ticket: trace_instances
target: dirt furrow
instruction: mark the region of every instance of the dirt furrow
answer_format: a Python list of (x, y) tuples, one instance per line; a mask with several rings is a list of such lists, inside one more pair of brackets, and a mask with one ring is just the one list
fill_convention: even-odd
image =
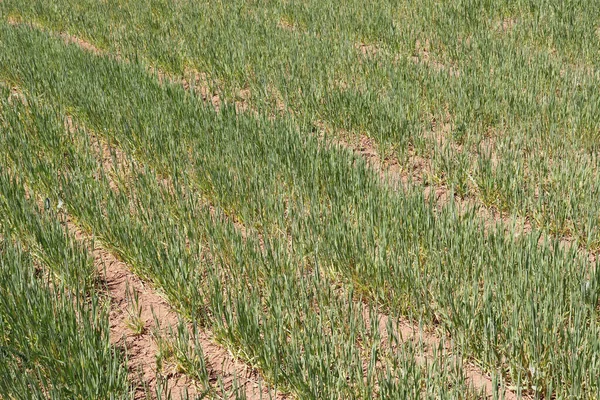
[[(58, 210), (65, 228), (72, 237), (84, 245), (90, 253), (109, 302), (109, 323), (111, 343), (123, 349), (128, 363), (129, 379), (136, 400), (149, 399), (166, 399), (167, 393), (173, 400), (193, 398), (206, 394), (212, 397), (231, 399), (240, 397), (252, 400), (265, 399), (284, 399), (288, 397), (270, 389), (267, 383), (263, 382), (257, 371), (245, 363), (239, 360), (223, 347), (217, 344), (212, 333), (206, 329), (196, 333), (196, 342), (200, 345), (208, 378), (208, 386), (203, 386), (203, 382), (191, 378), (179, 370), (176, 362), (167, 356), (160, 362), (161, 345), (159, 341), (170, 340), (172, 332), (177, 332), (181, 319), (178, 314), (152, 286), (131, 272), (131, 268), (103, 246), (100, 242), (84, 231), (72, 217), (62, 208)], [(44, 209), (45, 198), (34, 194), (31, 189), (26, 189), (27, 198), (35, 198), (40, 210)], [(183, 323), (189, 333), (194, 331), (190, 323)], [(161, 396), (157, 395), (160, 384), (163, 390)]]
[[(392, 332), (402, 342), (412, 342), (416, 344), (422, 344), (425, 350), (420, 361), (423, 365), (434, 357), (434, 350), (440, 347), (441, 339), (434, 334), (423, 331), (420, 327), (405, 320), (398, 320), (392, 319)], [(127, 158), (133, 163), (137, 161), (127, 157), (120, 148), (108, 144), (101, 138), (92, 133), (88, 132), (91, 136), (94, 151), (104, 171), (121, 171), (127, 175)], [(491, 378), (474, 365), (469, 365), (465, 370), (467, 382), (478, 392), (482, 392), (492, 397), (493, 390)], [(238, 382), (250, 383), (257, 389), (256, 382), (247, 381), (247, 376), (256, 377), (255, 373), (245, 364), (238, 362), (236, 366), (225, 365), (226, 370), (231, 367), (245, 370), (244, 378), (241, 374), (230, 373), (224, 381), (226, 388), (231, 391), (233, 382), (236, 376)], [(389, 347), (387, 340), (389, 315), (378, 313), (378, 326), (380, 335), (382, 339), (382, 346)], [(219, 354), (219, 347), (209, 340), (202, 343), (203, 348), (207, 347), (212, 350), (206, 354)], [(244, 225), (232, 219), (234, 225), (244, 237), (250, 234)], [(159, 178), (165, 188), (171, 188), (173, 184), (168, 176)], [(368, 326), (370, 320), (368, 306), (363, 304), (363, 316)], [(211, 364), (231, 363), (232, 359), (212, 358)], [(67, 118), (67, 128), (73, 131), (75, 127), (72, 118)], [(505, 399), (511, 399), (517, 398), (511, 391), (505, 391)], [(253, 232), (262, 244), (264, 241), (261, 232)], [(175, 326), (177, 321), (176, 317), (168, 322), (170, 326)], [(116, 186), (109, 173), (108, 178), (112, 188)], [(152, 324), (151, 314), (145, 318), (148, 324)], [(211, 214), (216, 215), (216, 209), (210, 205)], [(106, 256), (108, 253), (100, 251), (101, 256)], [(263, 389), (263, 397), (268, 394)], [(111, 257), (113, 263), (118, 261)], [(228, 220), (235, 216), (227, 216)], [(246, 397), (251, 398), (247, 392)], [(447, 345), (445, 350), (450, 350)]]
[[(110, 318), (111, 340), (126, 349), (131, 380), (136, 381), (140, 375), (143, 381), (137, 388), (135, 399), (145, 399), (144, 385), (148, 388), (150, 393), (155, 393), (158, 375), (162, 376), (166, 381), (174, 399), (178, 399), (187, 391), (191, 398), (203, 392), (204, 388), (200, 388), (197, 383), (175, 369), (164, 371), (157, 370), (157, 356), (159, 349), (154, 333), (157, 327), (165, 334), (169, 328), (176, 332), (179, 319), (177, 314), (153, 288), (133, 274), (128, 266), (100, 244), (97, 240), (93, 240), (69, 218), (66, 227), (79, 240), (85, 242), (90, 249), (96, 266), (105, 283), (111, 305)], [(238, 360), (222, 347), (214, 343), (211, 333), (207, 331), (198, 332), (198, 340), (202, 348), (211, 383), (217, 390), (220, 377), (226, 391), (232, 398), (235, 390), (246, 395), (246, 399), (256, 399), (281, 398), (268, 389), (266, 384), (260, 382), (258, 374), (246, 364)], [(143, 325), (142, 329), (136, 330), (131, 328), (132, 311), (135, 307), (135, 317), (140, 319)], [(132, 297), (137, 297), (137, 307), (132, 302)]]
[[(452, 364), (462, 363), (461, 356), (457, 354), (452, 354), (452, 348), (449, 341), (443, 341), (437, 334), (425, 331), (423, 328), (405, 319), (395, 319), (383, 313), (377, 313), (377, 324), (381, 341), (381, 347), (385, 349), (393, 346), (389, 341), (390, 334), (394, 337), (401, 343), (412, 343), (418, 348), (422, 348), (422, 353), (417, 360), (419, 364), (423, 365), (432, 360), (435, 356), (434, 352), (442, 347), (449, 353), (449, 358), (447, 361)], [(492, 378), (477, 366), (471, 363), (463, 364), (463, 368), (467, 385), (486, 398), (493, 398), (494, 394), (494, 384)], [(506, 388), (499, 388), (499, 392), (504, 395), (504, 400), (516, 400), (518, 395)], [(368, 327), (371, 320), (371, 314), (368, 306), (363, 303), (362, 308), (363, 317)]]
[[(353, 152), (366, 160), (368, 164), (380, 177), (384, 183), (395, 189), (403, 188), (408, 191), (411, 187), (422, 187), (425, 200), (432, 200), (439, 210), (453, 201), (459, 215), (463, 215), (473, 209), (486, 231), (499, 227), (505, 230), (507, 235), (519, 236), (531, 233), (534, 227), (529, 218), (519, 215), (513, 215), (498, 210), (494, 207), (485, 206), (477, 197), (471, 193), (462, 197), (453, 195), (451, 190), (446, 185), (424, 184), (428, 175), (432, 174), (431, 160), (423, 157), (414, 155), (410, 156), (407, 165), (401, 165), (395, 156), (382, 157), (373, 140), (365, 136), (361, 136), (357, 139), (348, 138), (348, 135), (334, 135), (328, 134), (327, 137), (331, 138), (329, 145), (339, 146)], [(561, 248), (567, 250), (576, 245), (578, 253), (596, 267), (597, 253), (578, 246), (575, 239), (568, 236), (558, 237), (544, 232), (539, 239), (540, 244), (547, 240), (558, 239)], [(324, 130), (328, 128), (320, 124), (319, 128)]]
[[(204, 73), (192, 70), (188, 70), (184, 77), (180, 77), (174, 76), (154, 67), (149, 67), (148, 72), (156, 76), (160, 83), (167, 82), (182, 85), (187, 91), (191, 88), (202, 97), (205, 102), (211, 104), (217, 112), (221, 108), (222, 100), (219, 94), (211, 90), (208, 80), (208, 76)], [(67, 44), (73, 44), (78, 46), (84, 50), (98, 56), (103, 56), (112, 57), (118, 60), (128, 62), (120, 54), (112, 54), (96, 46), (87, 40), (65, 32), (58, 33), (53, 31), (38, 23), (29, 21), (23, 21), (18, 17), (8, 17), (7, 22), (11, 25), (16, 26), (21, 25), (30, 27), (32, 29), (38, 30), (60, 38)], [(239, 94), (241, 100), (234, 103), (238, 111), (245, 111), (248, 107), (246, 98), (250, 93), (246, 90), (242, 90)]]
[[(144, 284), (126, 265), (96, 242), (93, 251), (94, 259), (101, 272), (106, 269), (105, 276), (108, 288), (116, 308), (111, 313), (111, 327), (113, 336), (122, 342), (128, 350), (132, 372), (142, 371), (144, 379), (152, 389), (156, 386), (156, 358), (159, 351), (159, 346), (153, 333), (158, 327), (164, 337), (168, 331), (176, 332), (179, 320), (176, 313), (160, 295)], [(198, 334), (198, 339), (202, 349), (213, 388), (218, 391), (222, 388), (233, 398), (236, 392), (241, 393), (248, 399), (284, 398), (269, 389), (266, 383), (259, 384), (260, 378), (256, 370), (234, 357), (222, 347), (216, 344), (211, 333), (207, 330)], [(132, 167), (138, 164), (137, 160), (127, 156), (119, 147), (110, 145), (101, 137), (73, 121), (72, 117), (67, 117), (66, 126), (72, 132), (79, 127), (90, 136), (92, 149), (109, 182), (109, 186), (114, 190), (118, 187), (113, 174), (124, 174), (124, 180), (134, 179), (131, 175)], [(188, 388), (190, 396), (200, 393), (190, 380), (175, 370), (166, 372), (167, 382), (177, 400)], [(144, 327), (141, 334), (135, 334), (125, 329), (130, 323), (132, 294), (126, 291), (135, 291), (141, 308), (140, 317)], [(169, 177), (158, 176), (160, 184), (167, 190), (173, 190), (173, 183)], [(72, 224), (68, 227), (80, 236), (84, 233)], [(234, 224), (245, 235), (247, 231), (239, 223)], [(131, 363), (132, 350), (135, 363)], [(192, 327), (188, 325), (187, 329), (191, 331)]]

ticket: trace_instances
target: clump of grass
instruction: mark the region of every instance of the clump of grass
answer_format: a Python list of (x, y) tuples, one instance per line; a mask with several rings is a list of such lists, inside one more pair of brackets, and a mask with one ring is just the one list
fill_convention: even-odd
[[(36, 272), (37, 268), (51, 269), (48, 264), (35, 265), (32, 254), (18, 237), (22, 235), (27, 241), (33, 240), (33, 232), (21, 231), (16, 235), (8, 227), (8, 220), (0, 217), (0, 246), (0, 398), (129, 398), (127, 376), (122, 357), (110, 344), (107, 309), (101, 304), (96, 293), (89, 288), (84, 292), (66, 286), (58, 279), (42, 277)], [(52, 225), (48, 226), (33, 206), (20, 210), (30, 218), (39, 222), (38, 227), (43, 231), (54, 229)], [(71, 258), (75, 254), (62, 247), (64, 257), (62, 261), (63, 271), (53, 268), (54, 273), (68, 272), (68, 265), (77, 262), (77, 257)], [(55, 246), (64, 245), (63, 241), (42, 243), (36, 251), (53, 253)], [(6, 194), (6, 185), (0, 188), (0, 199)], [(47, 258), (57, 261), (54, 257)]]
[(129, 286), (129, 282), (126, 282), (126, 290), (127, 312), (128, 316), (126, 320), (126, 325), (134, 334), (139, 335), (143, 334), (145, 331), (145, 324), (142, 318), (142, 306), (139, 301), (139, 293), (136, 289)]
[(170, 326), (165, 328), (160, 326), (160, 323), (155, 315), (155, 323), (152, 332), (154, 339), (158, 346), (158, 351), (156, 357), (157, 368), (160, 372), (170, 363), (175, 371), (183, 374), (195, 380), (206, 390), (212, 390), (206, 365), (202, 346), (199, 340), (197, 324), (193, 324), (191, 328), (191, 333), (186, 323), (180, 319), (175, 330)]

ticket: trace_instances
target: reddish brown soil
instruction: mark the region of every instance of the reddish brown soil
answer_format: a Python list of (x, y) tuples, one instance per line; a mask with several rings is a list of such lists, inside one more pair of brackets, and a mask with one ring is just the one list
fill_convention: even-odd
[[(159, 348), (154, 333), (157, 321), (163, 336), (171, 329), (175, 332), (178, 321), (177, 314), (159, 294), (133, 274), (128, 266), (106, 250), (96, 241), (92, 250), (89, 238), (70, 220), (68, 226), (78, 239), (87, 241), (94, 257), (94, 261), (99, 271), (103, 275), (111, 302), (110, 320), (111, 324), (111, 338), (113, 342), (124, 347), (128, 356), (131, 382), (135, 382), (140, 379), (135, 398), (145, 398), (144, 386), (153, 393), (156, 387), (157, 372), (166, 380), (174, 399), (178, 399), (187, 391), (191, 398), (206, 388), (197, 388), (196, 383), (176, 371), (172, 365), (170, 371), (157, 371), (156, 359)], [(220, 378), (225, 391), (233, 394), (234, 389), (243, 394), (249, 399), (268, 398), (284, 398), (274, 394), (265, 383), (259, 384), (260, 379), (257, 372), (244, 363), (231, 356), (225, 349), (214, 343), (209, 331), (199, 333), (199, 339), (206, 361), (212, 384), (220, 390), (221, 384), (216, 381)], [(81, 129), (90, 136), (92, 150), (107, 176), (111, 189), (119, 190), (113, 173), (129, 180), (131, 159), (118, 147), (111, 147), (101, 138), (75, 122), (69, 115), (65, 121), (65, 127), (71, 132)], [(130, 300), (132, 291), (138, 296), (144, 328), (141, 334), (133, 332), (130, 322), (134, 306), (128, 302), (128, 288)], [(161, 182), (168, 188), (173, 187), (169, 178), (161, 178)]]
[(494, 30), (497, 32), (504, 34), (509, 32), (512, 31), (517, 24), (518, 20), (514, 17), (507, 17), (503, 19), (498, 21), (494, 24)]
[(8, 101), (10, 105), (14, 102), (20, 102), (24, 105), (26, 106), (28, 105), (26, 97), (24, 95), (20, 89), (15, 87), (11, 87), (11, 92), (8, 98)]
[(277, 26), (278, 27), (281, 29), (292, 32), (296, 30), (296, 29), (295, 25), (286, 18), (283, 17), (278, 21)]
[[(184, 375), (175, 371), (157, 371), (156, 358), (159, 349), (152, 332), (156, 326), (155, 321), (159, 323), (161, 331), (165, 333), (170, 326), (175, 331), (178, 321), (178, 315), (155, 290), (132, 273), (129, 267), (95, 241), (92, 249), (90, 238), (73, 221), (69, 220), (68, 229), (78, 239), (86, 242), (91, 249), (95, 264), (104, 280), (111, 306), (110, 317), (111, 340), (116, 344), (126, 349), (131, 380), (138, 383), (135, 399), (145, 399), (144, 385), (153, 393), (156, 387), (158, 372), (166, 379), (174, 399), (178, 399), (187, 390), (191, 396), (200, 393), (202, 388), (197, 387), (196, 383)], [(235, 358), (222, 347), (215, 343), (209, 331), (199, 332), (199, 341), (205, 356), (206, 364), (212, 383), (216, 386), (218, 378), (222, 380), (225, 390), (230, 393), (234, 388), (234, 382), (240, 392), (245, 394), (247, 399), (274, 398), (284, 398), (281, 394), (276, 395), (270, 391), (265, 383), (259, 384), (260, 379), (255, 370)], [(141, 319), (145, 327), (140, 335), (133, 332), (128, 321), (131, 317), (132, 304), (128, 302), (128, 289), (137, 293), (141, 310)], [(138, 382), (141, 376), (142, 382)]]
[(85, 40), (69, 34), (65, 33), (61, 33), (61, 37), (68, 43), (72, 43), (77, 45), (83, 49), (96, 55), (102, 55), (106, 53), (100, 49), (89, 42)]
[(181, 85), (186, 90), (192, 89), (195, 93), (199, 94), (204, 101), (205, 102), (213, 106), (217, 112), (221, 109), (222, 99), (218, 93), (211, 89), (208, 74), (191, 69), (187, 69), (183, 77), (171, 75), (159, 69), (150, 66), (149, 71), (157, 76), (160, 83), (166, 82)]
[(376, 45), (370, 44), (361, 43), (357, 43), (356, 45), (355, 43), (355, 48), (364, 56), (372, 57), (376, 56), (379, 51), (378, 47)]
[[(388, 337), (388, 324), (391, 325), (393, 334), (403, 343), (410, 342), (423, 348), (423, 353), (421, 357), (416, 360), (423, 365), (429, 360), (433, 359), (435, 349), (439, 349), (442, 342), (441, 338), (434, 333), (425, 331), (418, 326), (406, 320), (400, 319), (396, 320), (392, 319), (391, 324), (389, 315), (378, 313), (378, 326), (383, 348), (389, 348)], [(493, 382), (491, 377), (474, 364), (463, 365), (466, 381), (468, 386), (472, 387), (477, 393), (483, 393), (486, 398), (493, 398)], [(517, 399), (517, 395), (508, 389), (504, 389), (504, 398), (507, 400)], [(369, 309), (367, 305), (363, 305), (363, 316), (367, 324), (369, 324), (370, 318)], [(444, 348), (449, 354), (450, 360), (460, 356), (451, 354), (452, 350), (448, 342), (444, 342)]]

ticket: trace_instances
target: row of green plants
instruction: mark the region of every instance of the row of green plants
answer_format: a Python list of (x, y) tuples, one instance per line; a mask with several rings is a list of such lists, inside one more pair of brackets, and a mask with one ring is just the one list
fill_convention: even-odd
[(95, 267), (87, 252), (65, 232), (59, 221), (38, 208), (34, 201), (27, 199), (22, 179), (9, 172), (4, 161), (0, 167), (0, 398), (11, 399), (131, 399), (124, 354), (110, 343), (107, 305), (94, 287), (96, 280)]
[[(361, 303), (355, 299), (350, 285), (339, 288), (328, 280), (316, 257), (289, 249), (286, 237), (265, 237), (262, 243), (258, 236), (245, 236), (220, 207), (213, 210), (186, 174), (173, 173), (166, 183), (148, 167), (160, 164), (148, 162), (102, 165), (102, 156), (94, 151), (97, 136), (82, 128), (70, 130), (64, 124), (68, 109), (58, 101), (49, 102), (36, 92), (23, 88), (28, 105), (15, 101), (3, 111), (6, 135), (2, 144), (3, 156), (11, 166), (22, 165), (20, 172), (31, 185), (62, 199), (70, 214), (131, 266), (134, 272), (155, 285), (188, 318), (213, 331), (218, 339), (235, 354), (259, 370), (273, 386), (302, 398), (408, 398), (419, 396), (430, 398), (474, 397), (474, 393), (466, 387), (460, 360), (451, 363), (443, 346), (425, 364), (418, 361), (423, 348), (419, 343), (403, 342), (392, 333), (380, 332), (377, 324), (366, 324)], [(106, 140), (115, 139), (107, 130), (95, 129)], [(394, 347), (382, 344), (382, 339), (394, 343)], [(4, 90), (2, 98), (9, 97), (9, 90)], [(70, 106), (69, 114), (77, 111)], [(377, 313), (372, 309), (372, 320)]]
[[(600, 211), (595, 200), (600, 193), (597, 158), (599, 97), (597, 93), (598, 29), (595, 17), (600, 11), (596, 3), (579, 0), (535, 2), (517, 0), (445, 2), (425, 1), (364, 2), (353, 0), (342, 3), (322, 0), (249, 2), (245, 0), (223, 2), (165, 1), (72, 2), (68, 0), (38, 1), (9, 0), (0, 4), (0, 12), (8, 17), (38, 22), (54, 31), (67, 31), (112, 53), (155, 66), (175, 75), (184, 75), (191, 69), (207, 74), (209, 86), (231, 102), (239, 100), (241, 89), (249, 89), (252, 105), (266, 115), (277, 111), (279, 97), (292, 113), (286, 117), (318, 127), (324, 121), (336, 135), (340, 132), (373, 137), (383, 153), (395, 155), (403, 165), (412, 153), (430, 160), (432, 169), (425, 174), (425, 183), (451, 186), (459, 196), (474, 196), (487, 206), (528, 218), (533, 224), (557, 236), (574, 239), (582, 246), (595, 251), (600, 243), (598, 225)], [(439, 130), (444, 122), (450, 128)]]
[[(562, 250), (556, 242), (540, 242), (539, 232), (512, 238), (503, 228), (486, 230), (473, 213), (459, 214), (452, 204), (439, 211), (417, 191), (396, 192), (384, 186), (362, 160), (341, 149), (330, 148), (309, 134), (311, 124), (236, 113), (232, 106), (216, 112), (193, 93), (177, 85), (161, 84), (140, 65), (95, 56), (31, 28), (3, 26), (0, 66), (4, 79), (21, 87), (27, 94), (58, 107), (59, 117), (37, 116), (5, 145), (14, 160), (27, 160), (29, 171), (43, 171), (45, 165), (65, 163), (65, 154), (84, 159), (73, 163), (65, 177), (57, 173), (62, 167), (30, 175), (62, 198), (83, 223), (96, 232), (143, 276), (155, 282), (183, 312), (213, 328), (245, 360), (255, 363), (272, 382), (303, 397), (369, 397), (390, 385), (389, 393), (406, 389), (406, 380), (414, 379), (416, 392), (435, 382), (447, 382), (461, 372), (436, 370), (425, 377), (407, 351), (385, 356), (387, 367), (378, 370), (377, 355), (365, 356), (366, 343), (377, 345), (379, 332), (366, 326), (355, 303), (362, 298), (392, 315), (403, 315), (426, 324), (451, 337), (457, 350), (492, 373), (499, 373), (507, 383), (541, 397), (593, 397), (598, 389), (594, 377), (596, 369), (598, 273), (574, 249)], [(85, 142), (72, 150), (57, 150), (78, 143), (79, 134), (65, 135), (61, 117), (65, 112), (141, 161), (143, 167), (131, 178), (126, 170), (116, 192), (106, 180), (98, 179), (96, 161), (84, 156), (90, 144)], [(363, 377), (361, 359), (373, 361), (370, 375)], [(398, 367), (397, 356), (409, 360), (410, 374)], [(173, 183), (164, 188), (149, 167)], [(447, 396), (462, 394), (459, 385)], [(246, 227), (245, 235), (232, 220)]]
[[(162, 327), (159, 319), (155, 320), (152, 334), (159, 348), (156, 355), (157, 381), (153, 391), (141, 377), (130, 382), (127, 375), (127, 348), (112, 346), (109, 329), (110, 300), (103, 291), (103, 281), (84, 243), (67, 230), (67, 208), (60, 197), (44, 198), (40, 193), (48, 193), (47, 187), (38, 185), (39, 193), (26, 183), (24, 174), (15, 172), (20, 161), (28, 161), (27, 157), (10, 160), (5, 150), (0, 163), (0, 246), (1, 264), (0, 307), (0, 398), (39, 398), (122, 399), (139, 398), (139, 391), (147, 398), (168, 399), (175, 398), (163, 374), (166, 364), (174, 365), (178, 371), (193, 379), (198, 387), (197, 398), (246, 398), (239, 377), (234, 377), (233, 387), (224, 387), (221, 375), (209, 376), (203, 351), (198, 338), (198, 326), (192, 322), (191, 329), (182, 318), (176, 327)], [(134, 334), (141, 334), (145, 327), (139, 315), (142, 306), (135, 290), (127, 289), (128, 315), (127, 327)], [(10, 105), (7, 101), (0, 105), (0, 120), (3, 129), (8, 127), (4, 112)], [(185, 389), (181, 394), (182, 399), (195, 398)], [(30, 173), (36, 174), (49, 167), (42, 165)], [(35, 150), (23, 143), (27, 151), (33, 151), (29, 156), (35, 156)], [(13, 113), (13, 123), (21, 117)], [(5, 145), (10, 137), (4, 136), (2, 141)], [(19, 109), (26, 115), (29, 109)]]
[[(127, 376), (127, 349), (111, 345), (109, 327), (110, 299), (105, 295), (97, 268), (83, 243), (66, 230), (67, 213), (62, 200), (39, 197), (12, 168), (7, 168), (12, 162), (4, 157), (0, 174), (0, 210), (3, 216), (0, 220), (0, 253), (2, 261), (0, 293), (3, 297), (0, 308), (0, 327), (3, 333), (0, 337), (0, 398), (49, 399), (79, 398), (84, 399), (126, 399), (139, 398), (139, 391), (147, 398), (168, 399), (175, 398), (163, 374), (168, 363), (193, 380), (200, 389), (195, 396), (185, 389), (181, 394), (181, 399), (196, 398), (245, 398), (244, 386), (240, 384), (240, 377), (235, 376), (232, 387), (224, 387), (221, 376), (209, 376), (197, 326), (193, 323), (190, 328), (182, 318), (175, 327), (162, 327), (159, 319), (155, 320), (152, 334), (159, 347), (156, 357), (157, 382), (153, 391), (142, 378), (130, 381)], [(141, 334), (145, 327), (139, 316), (142, 307), (136, 291), (127, 289), (128, 315), (127, 327), (134, 334)]]

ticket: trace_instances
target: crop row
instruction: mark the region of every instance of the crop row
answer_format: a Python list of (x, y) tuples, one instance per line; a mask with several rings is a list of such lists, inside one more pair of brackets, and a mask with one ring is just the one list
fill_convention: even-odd
[[(199, 336), (197, 328), (164, 316), (168, 313), (157, 294), (146, 288), (141, 294), (133, 286), (137, 278), (129, 276), (126, 282), (118, 283), (130, 272), (116, 269), (114, 263), (123, 265), (94, 244), (93, 261), (80, 230), (73, 225), (62, 202), (37, 197), (20, 173), (16, 176), (6, 157), (0, 165), (0, 231), (1, 279), (0, 326), (3, 334), (0, 338), (0, 398), (57, 398), (116, 399), (151, 398), (161, 399), (216, 398), (245, 398), (244, 392), (255, 395), (257, 390), (246, 390), (235, 369), (221, 370), (217, 364), (208, 369), (203, 349), (206, 339)], [(156, 364), (140, 365), (149, 361), (138, 359), (140, 347), (155, 352)], [(107, 268), (107, 261), (111, 271), (105, 276), (99, 276), (95, 262)], [(183, 385), (171, 376), (170, 368), (176, 368), (178, 379), (187, 378)], [(211, 356), (224, 357), (213, 345)], [(126, 305), (113, 298), (115, 294), (125, 298)], [(148, 311), (155, 324), (148, 324)], [(0, 105), (0, 111), (5, 111), (6, 103)], [(234, 381), (224, 382), (225, 372), (227, 378)], [(155, 343), (148, 345), (148, 339)]]
[(129, 399), (129, 385), (124, 355), (111, 345), (109, 336), (108, 309), (94, 288), (95, 270), (88, 253), (65, 232), (58, 220), (40, 211), (32, 200), (27, 200), (22, 181), (14, 177), (4, 168), (0, 167), (0, 296), (0, 398), (48, 398)]

